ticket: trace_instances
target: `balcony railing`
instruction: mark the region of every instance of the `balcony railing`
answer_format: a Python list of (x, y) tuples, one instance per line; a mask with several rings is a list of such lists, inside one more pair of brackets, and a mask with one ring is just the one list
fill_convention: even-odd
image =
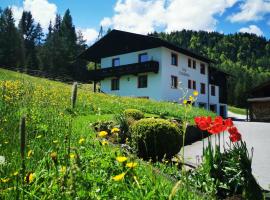
[(92, 80), (97, 81), (101, 80), (105, 78), (112, 77), (117, 77), (125, 75), (131, 75), (129, 74), (137, 75), (138, 73), (142, 73), (151, 72), (158, 73), (159, 67), (159, 62), (155, 61), (147, 61), (145, 62), (137, 63), (112, 67), (99, 69), (95, 70), (91, 70), (89, 73), (89, 79)]

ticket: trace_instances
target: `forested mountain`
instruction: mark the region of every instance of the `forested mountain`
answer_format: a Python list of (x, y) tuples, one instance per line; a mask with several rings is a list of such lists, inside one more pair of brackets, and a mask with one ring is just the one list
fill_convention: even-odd
[[(35, 70), (41, 72), (45, 72), (54, 76), (68, 77), (73, 79), (86, 80), (86, 61), (76, 60), (77, 56), (85, 50), (87, 46), (80, 32), (76, 33), (75, 27), (72, 21), (72, 17), (69, 10), (66, 11), (62, 19), (61, 15), (56, 15), (55, 21), (50, 23), (48, 31), (43, 31), (39, 23), (36, 23), (32, 16), (31, 12), (25, 11), (22, 14), (18, 27), (15, 26), (15, 21), (10, 7), (3, 10), (0, 9), (0, 66), (10, 68), (23, 68), (26, 72)], [(48, 33), (45, 36), (44, 32)]]
[(208, 57), (214, 61), (213, 66), (231, 74), (229, 78), (228, 98), (229, 104), (240, 106), (245, 106), (248, 91), (255, 86), (264, 81), (270, 79), (270, 42), (266, 38), (257, 36), (257, 35), (245, 33), (238, 33), (226, 35), (216, 32), (212, 32), (183, 30), (169, 33), (152, 33), (150, 35), (162, 38), (174, 44), (191, 50), (197, 53), (199, 53)]

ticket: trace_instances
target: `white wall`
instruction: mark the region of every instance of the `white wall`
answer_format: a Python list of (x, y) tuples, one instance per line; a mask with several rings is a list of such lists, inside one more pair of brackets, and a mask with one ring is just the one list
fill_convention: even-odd
[[(208, 100), (208, 93), (210, 90), (211, 84), (208, 88), (208, 81), (209, 65), (206, 63), (188, 56), (164, 47), (150, 49), (114, 56), (101, 59), (101, 68), (112, 67), (112, 58), (120, 58), (120, 65), (138, 63), (138, 55), (142, 53), (147, 53), (150, 60), (159, 61), (159, 73), (143, 73), (148, 75), (148, 84), (147, 88), (138, 88), (138, 76), (130, 75), (120, 76), (119, 90), (113, 91), (111, 89), (111, 78), (107, 78), (101, 81), (101, 91), (117, 95), (123, 96), (146, 97), (157, 100), (164, 101), (172, 101), (179, 102), (179, 98), (183, 98), (183, 90), (171, 88), (171, 76), (177, 76), (179, 82), (181, 82), (180, 87), (188, 90), (186, 98), (193, 94), (193, 89), (188, 89), (188, 81), (189, 79), (196, 81), (196, 89), (199, 93), (196, 103), (197, 106), (200, 103), (205, 103), (209, 109)], [(215, 85), (216, 92), (214, 97), (209, 94), (209, 103), (217, 105), (217, 113), (219, 113), (219, 87)], [(178, 55), (178, 66), (171, 65), (171, 53), (174, 53)], [(188, 67), (188, 58), (196, 61), (196, 69)], [(205, 83), (205, 94), (200, 94), (200, 83)], [(200, 64), (205, 63), (205, 74), (200, 74)]]
[[(148, 76), (148, 84), (147, 88), (138, 88), (138, 76), (133, 75), (129, 75), (121, 76), (119, 84), (119, 90), (113, 91), (111, 89), (111, 78), (107, 78), (101, 81), (101, 91), (106, 92), (104, 93), (109, 93), (122, 96), (131, 96), (148, 97), (152, 99), (159, 100), (163, 100), (161, 95), (162, 93), (160, 89), (162, 84), (161, 79), (161, 73), (143, 73), (138, 75), (147, 74)], [(148, 53), (149, 60), (153, 60), (157, 61), (161, 64), (161, 48), (155, 48), (147, 50), (129, 53), (116, 56), (109, 57), (101, 59), (101, 68), (106, 68), (112, 66), (112, 58), (120, 58), (120, 65), (132, 64), (133, 63), (138, 63), (138, 55), (142, 53)], [(161, 71), (161, 65), (160, 68)]]

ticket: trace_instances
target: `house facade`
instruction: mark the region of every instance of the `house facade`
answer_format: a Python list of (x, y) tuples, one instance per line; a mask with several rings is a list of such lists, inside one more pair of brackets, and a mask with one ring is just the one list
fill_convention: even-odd
[(219, 87), (226, 83), (220, 84), (215, 78), (217, 73), (223, 73), (218, 71), (210, 66), (211, 62), (209, 59), (173, 45), (158, 38), (114, 30), (88, 49), (82, 56), (88, 60), (100, 63), (100, 68), (90, 72), (90, 79), (100, 83), (100, 90), (105, 93), (123, 96), (127, 96), (153, 99), (159, 101), (181, 102), (185, 97), (188, 98), (195, 90), (199, 92), (195, 105), (206, 109), (210, 109), (227, 118), (227, 110), (226, 99)]

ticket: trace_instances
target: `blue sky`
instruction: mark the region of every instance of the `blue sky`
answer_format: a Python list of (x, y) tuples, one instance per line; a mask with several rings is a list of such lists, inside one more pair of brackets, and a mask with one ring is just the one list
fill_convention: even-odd
[(100, 26), (103, 25), (104, 29), (113, 28), (144, 34), (154, 31), (164, 31), (169, 32), (175, 30), (190, 29), (194, 30), (217, 31), (225, 34), (239, 32), (248, 32), (270, 38), (270, 0), (0, 0), (0, 7), (4, 8), (11, 5), (17, 23), (23, 10), (31, 11), (35, 20), (41, 23), (42, 26), (46, 31), (49, 21), (54, 19), (56, 13), (63, 15), (66, 9), (70, 9), (74, 23), (77, 29), (82, 31), (85, 38), (90, 45), (96, 39)]

